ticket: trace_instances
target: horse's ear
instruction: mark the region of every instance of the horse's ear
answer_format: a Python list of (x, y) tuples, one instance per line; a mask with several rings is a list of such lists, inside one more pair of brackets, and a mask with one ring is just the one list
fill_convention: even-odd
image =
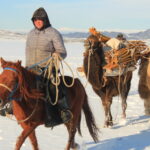
[(0, 61), (0, 66), (3, 67), (6, 63), (6, 62), (1, 56)]
[(18, 60), (20, 61), (17, 61), (17, 63), (20, 67), (22, 62), (22, 61)]

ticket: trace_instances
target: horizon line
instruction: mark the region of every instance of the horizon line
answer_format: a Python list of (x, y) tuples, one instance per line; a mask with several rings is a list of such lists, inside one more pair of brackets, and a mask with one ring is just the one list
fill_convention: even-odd
[[(142, 32), (147, 30), (149, 29), (101, 29), (95, 28), (98, 30), (96, 31), (105, 32), (116, 32), (131, 33)], [(70, 28), (62, 27), (64, 28), (56, 28), (58, 31), (66, 33), (69, 32), (67, 33), (76, 32), (90, 32), (88, 30), (90, 29), (84, 29)], [(2, 31), (6, 31), (10, 32), (8, 31), (13, 32), (25, 32), (26, 33), (30, 31), (31, 29), (30, 30), (24, 29), (0, 29)]]

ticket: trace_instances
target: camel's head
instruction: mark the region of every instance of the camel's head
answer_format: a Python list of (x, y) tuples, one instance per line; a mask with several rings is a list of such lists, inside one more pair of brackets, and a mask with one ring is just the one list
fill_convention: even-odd
[(86, 50), (91, 50), (89, 49), (95, 50), (99, 48), (100, 46), (101, 48), (101, 43), (96, 35), (90, 35), (84, 42), (84, 46)]

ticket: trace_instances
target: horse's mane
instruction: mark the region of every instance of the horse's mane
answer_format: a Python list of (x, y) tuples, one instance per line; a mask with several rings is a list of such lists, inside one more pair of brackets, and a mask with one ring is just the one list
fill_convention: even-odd
[(17, 62), (17, 63), (12, 62), (8, 61), (10, 62), (5, 62), (4, 66), (3, 67), (3, 68), (8, 67), (16, 69), (18, 76), (18, 83), (20, 92), (26, 100), (27, 99), (38, 99), (42, 97), (40, 96), (43, 96), (42, 92), (39, 90), (37, 88), (36, 83), (37, 85), (36, 76), (38, 76), (34, 73), (21, 66), (21, 62)]

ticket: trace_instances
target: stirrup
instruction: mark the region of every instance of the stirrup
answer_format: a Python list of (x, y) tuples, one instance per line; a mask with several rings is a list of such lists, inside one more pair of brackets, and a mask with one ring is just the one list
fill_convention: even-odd
[(63, 121), (63, 123), (68, 123), (72, 118), (73, 120), (73, 115), (71, 111), (69, 110), (62, 110), (61, 113), (61, 117)]

